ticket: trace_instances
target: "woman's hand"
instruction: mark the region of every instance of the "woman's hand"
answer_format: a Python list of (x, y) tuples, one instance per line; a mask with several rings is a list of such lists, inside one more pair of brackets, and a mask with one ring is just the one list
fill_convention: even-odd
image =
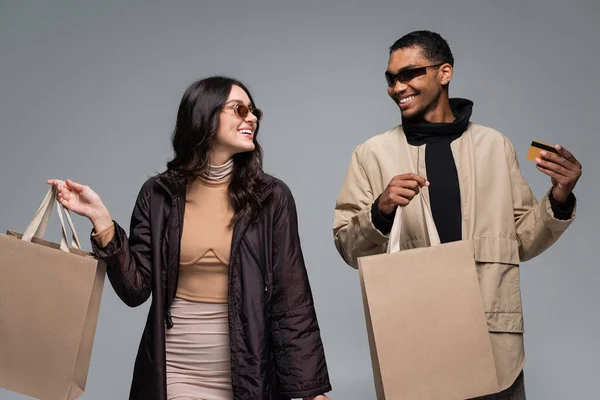
[(107, 210), (98, 194), (89, 187), (67, 179), (63, 185), (61, 181), (51, 179), (46, 182), (52, 185), (57, 189), (57, 199), (65, 208), (89, 219), (97, 233), (107, 228), (113, 223), (109, 211)]

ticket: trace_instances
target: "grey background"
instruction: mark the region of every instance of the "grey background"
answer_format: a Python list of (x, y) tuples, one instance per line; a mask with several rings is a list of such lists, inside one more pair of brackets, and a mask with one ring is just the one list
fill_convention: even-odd
[[(399, 110), (387, 97), (384, 75), (389, 47), (399, 36), (416, 29), (435, 29), (448, 39), (457, 61), (450, 95), (471, 98), (475, 103), (473, 120), (500, 130), (509, 137), (517, 149), (524, 175), (539, 198), (549, 188), (549, 180), (524, 159), (531, 139), (563, 144), (583, 162), (585, 172), (576, 190), (579, 200), (578, 219), (554, 247), (522, 267), (522, 288), (526, 326), (526, 381), (529, 399), (596, 398), (597, 392), (600, 316), (600, 273), (597, 259), (599, 182), (597, 177), (598, 121), (599, 3), (595, 1), (486, 1), (434, 2), (372, 1), (220, 2), (18, 1), (0, 1), (0, 140), (1, 229), (24, 230), (46, 191), (46, 178), (71, 178), (91, 186), (100, 194), (117, 221), (127, 227), (136, 194), (147, 177), (162, 170), (171, 153), (169, 139), (181, 95), (191, 81), (214, 74), (228, 74), (247, 82), (265, 115), (260, 138), (266, 152), (265, 169), (289, 183), (297, 201), (302, 242), (316, 302), (335, 399), (375, 399), (357, 271), (344, 265), (332, 244), (332, 212), (353, 148), (368, 138), (400, 123)], [(133, 363), (149, 303), (132, 310), (120, 302), (107, 281), (99, 319), (85, 399), (125, 399), (128, 393)], [(80, 236), (86, 237), (91, 226), (84, 218), (75, 219)], [(14, 400), (26, 398), (0, 389), (0, 399)], [(57, 240), (57, 223), (54, 219), (48, 238)]]

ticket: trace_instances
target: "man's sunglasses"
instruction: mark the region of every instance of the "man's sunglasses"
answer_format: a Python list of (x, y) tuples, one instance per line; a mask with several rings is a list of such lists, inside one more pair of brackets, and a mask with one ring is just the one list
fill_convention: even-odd
[(445, 63), (441, 63), (439, 64), (431, 65), (402, 70), (396, 74), (392, 74), (391, 72), (387, 71), (385, 72), (385, 76), (388, 86), (392, 86), (398, 81), (402, 83), (406, 83), (417, 77), (427, 74), (427, 68), (439, 67)]
[(249, 113), (251, 113), (256, 117), (258, 122), (263, 118), (263, 111), (257, 108), (252, 108), (240, 103), (235, 103), (230, 105), (226, 105), (225, 108), (231, 108), (237, 116), (243, 119), (246, 118)]

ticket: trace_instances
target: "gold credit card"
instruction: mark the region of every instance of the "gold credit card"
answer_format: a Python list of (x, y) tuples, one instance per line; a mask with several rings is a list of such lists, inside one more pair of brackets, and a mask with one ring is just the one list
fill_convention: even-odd
[(535, 162), (535, 158), (541, 158), (540, 154), (543, 150), (557, 154), (558, 152), (554, 146), (541, 142), (533, 140), (531, 144), (527, 156), (527, 160)]

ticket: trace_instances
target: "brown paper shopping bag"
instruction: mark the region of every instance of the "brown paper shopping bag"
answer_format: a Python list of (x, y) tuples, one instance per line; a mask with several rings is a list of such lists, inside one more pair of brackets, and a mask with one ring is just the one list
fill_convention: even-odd
[(56, 203), (62, 229), (61, 244), (56, 244), (42, 240), (51, 210), (56, 199), (56, 190), (50, 189), (32, 221), (23, 235), (12, 231), (0, 236), (0, 387), (36, 398), (47, 400), (71, 400), (81, 395), (85, 388), (104, 281), (106, 267), (104, 263), (96, 259), (89, 253), (82, 251), (68, 210), (64, 210), (67, 221), (73, 234), (73, 243), (69, 249), (61, 204)]
[(400, 251), (400, 240), (402, 208), (398, 208), (390, 235), (388, 253), (360, 258), (358, 262), (377, 398), (391, 400), (427, 400), (431, 399), (462, 400), (497, 392), (499, 387), (476, 270), (473, 247), (469, 240), (440, 245), (438, 234), (429, 208), (421, 194), (412, 201), (422, 201), (431, 247)]

